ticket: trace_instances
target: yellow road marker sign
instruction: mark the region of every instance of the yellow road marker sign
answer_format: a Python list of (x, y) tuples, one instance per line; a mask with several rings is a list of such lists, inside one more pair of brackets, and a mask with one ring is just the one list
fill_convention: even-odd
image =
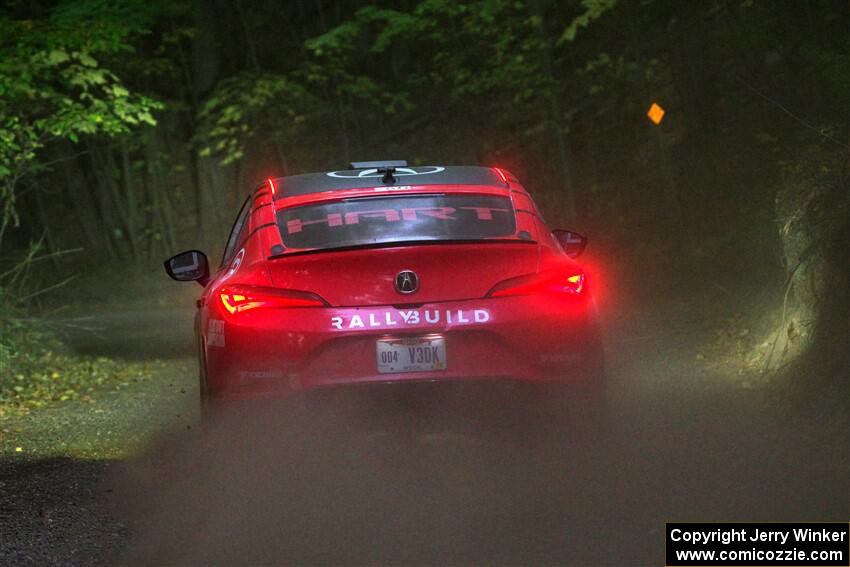
[(653, 102), (648, 111), (647, 115), (654, 124), (659, 125), (663, 119), (665, 114), (665, 110), (661, 106), (654, 102)]

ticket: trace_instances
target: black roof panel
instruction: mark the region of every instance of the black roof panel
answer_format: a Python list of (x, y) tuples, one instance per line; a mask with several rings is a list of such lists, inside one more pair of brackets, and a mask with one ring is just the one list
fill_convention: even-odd
[[(275, 199), (336, 190), (382, 186), (383, 173), (379, 173), (376, 168), (344, 170), (296, 175), (274, 179), (277, 190)], [(476, 185), (507, 187), (507, 185), (492, 168), (477, 166), (416, 166), (412, 167), (397, 167), (393, 174), (396, 180), (395, 185)]]

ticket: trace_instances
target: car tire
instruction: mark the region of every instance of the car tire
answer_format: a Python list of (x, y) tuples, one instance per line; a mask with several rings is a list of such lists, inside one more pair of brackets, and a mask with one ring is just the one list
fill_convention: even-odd
[(207, 367), (206, 362), (205, 351), (202, 340), (199, 345), (198, 359), (199, 369), (199, 417), (202, 425), (210, 423), (212, 411), (212, 405), (208, 389), (207, 380)]

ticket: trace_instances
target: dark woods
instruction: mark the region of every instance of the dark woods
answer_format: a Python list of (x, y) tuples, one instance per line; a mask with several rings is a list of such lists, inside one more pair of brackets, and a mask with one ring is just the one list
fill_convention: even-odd
[[(775, 2), (760, 0), (685, 2), (670, 0), (515, 1), (511, 0), (391, 2), (198, 0), (184, 1), (8, 1), (0, 11), (0, 193), (2, 208), (2, 263), (13, 267), (36, 241), (48, 253), (80, 248), (82, 252), (45, 261), (61, 272), (88, 270), (107, 264), (151, 272), (166, 255), (194, 246), (217, 252), (245, 193), (266, 177), (337, 167), (358, 159), (399, 158), (415, 163), (501, 165), (515, 172), (538, 198), (550, 223), (590, 233), (593, 244), (610, 254), (612, 270), (645, 293), (682, 282), (734, 292), (741, 285), (783, 293), (783, 342), (793, 335), (788, 322), (805, 327), (847, 272), (839, 246), (848, 219), (846, 174), (850, 91), (850, 10), (844, 1)], [(645, 116), (654, 101), (667, 111), (659, 126)]]

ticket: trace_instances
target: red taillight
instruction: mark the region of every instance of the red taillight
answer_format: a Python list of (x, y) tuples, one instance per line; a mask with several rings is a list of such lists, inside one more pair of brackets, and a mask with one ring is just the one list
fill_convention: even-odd
[(584, 286), (585, 277), (584, 274), (579, 273), (566, 278), (566, 283), (564, 287), (564, 291), (570, 293), (581, 293)]
[(276, 188), (271, 178), (268, 179), (268, 184), (270, 188), (272, 196), (273, 194), (274, 196), (276, 192)]
[(318, 296), (307, 292), (250, 286), (225, 286), (219, 292), (219, 298), (224, 309), (231, 314), (236, 314), (260, 307), (270, 309), (301, 307), (320, 307), (327, 306), (326, 302)]
[(499, 176), (504, 183), (507, 183), (507, 178), (504, 172), (498, 167), (494, 167), (493, 169)]
[(581, 294), (585, 286), (585, 275), (580, 272), (571, 273), (555, 272), (531, 275), (503, 281), (495, 286), (488, 294), (489, 297), (498, 297), (547, 294), (564, 294), (577, 295)]

